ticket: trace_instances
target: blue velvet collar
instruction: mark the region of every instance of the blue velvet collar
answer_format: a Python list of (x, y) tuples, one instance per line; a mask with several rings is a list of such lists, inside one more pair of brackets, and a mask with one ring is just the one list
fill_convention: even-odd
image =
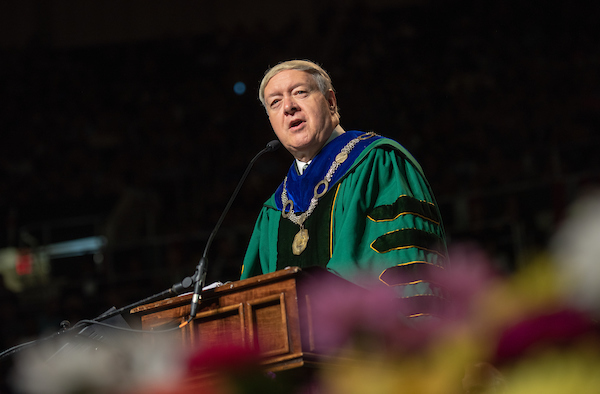
[[(298, 174), (294, 162), (290, 168), (287, 175), (287, 183), (286, 187), (288, 198), (292, 200), (294, 205), (294, 213), (303, 212), (307, 210), (314, 193), (314, 188), (325, 176), (336, 156), (346, 144), (355, 138), (366, 133), (358, 131), (347, 131), (328, 143), (314, 158), (302, 175)], [(384, 137), (378, 136), (359, 141), (351, 151), (347, 160), (342, 163), (334, 174), (329, 186), (329, 190), (333, 190), (333, 185), (339, 181), (353, 165), (355, 161), (363, 151), (367, 147), (377, 140)], [(275, 193), (275, 202), (278, 210), (282, 210), (281, 194), (283, 190), (283, 181)]]

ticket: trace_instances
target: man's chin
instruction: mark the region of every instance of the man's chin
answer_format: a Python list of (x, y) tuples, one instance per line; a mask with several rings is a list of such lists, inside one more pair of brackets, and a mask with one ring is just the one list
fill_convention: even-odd
[(300, 153), (304, 151), (310, 147), (314, 142), (312, 141), (299, 140), (295, 140), (288, 145), (288, 150), (294, 154), (296, 153)]

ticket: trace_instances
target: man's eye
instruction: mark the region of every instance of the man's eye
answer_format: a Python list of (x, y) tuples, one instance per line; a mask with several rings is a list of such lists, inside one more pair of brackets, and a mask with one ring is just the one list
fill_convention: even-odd
[(276, 107), (278, 103), (280, 103), (281, 100), (279, 99), (273, 99), (275, 100), (271, 101), (270, 106), (272, 108)]

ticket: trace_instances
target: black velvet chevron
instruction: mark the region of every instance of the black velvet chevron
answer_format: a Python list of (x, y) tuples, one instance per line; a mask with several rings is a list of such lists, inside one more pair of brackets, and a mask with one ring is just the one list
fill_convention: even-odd
[(373, 221), (387, 221), (392, 220), (403, 214), (414, 214), (432, 222), (440, 223), (440, 218), (435, 205), (425, 201), (421, 201), (410, 196), (402, 195), (392, 204), (375, 207), (368, 215)]

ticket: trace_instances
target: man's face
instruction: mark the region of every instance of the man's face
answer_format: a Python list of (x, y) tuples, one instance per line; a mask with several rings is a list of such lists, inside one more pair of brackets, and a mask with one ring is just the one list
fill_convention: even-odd
[(264, 93), (268, 116), (273, 129), (281, 143), (295, 158), (304, 161), (309, 161), (315, 156), (325, 143), (339, 122), (336, 112), (336, 100), (334, 92), (330, 90), (326, 96), (320, 92), (312, 76), (303, 71), (295, 70), (285, 70), (273, 76), (266, 86)]

